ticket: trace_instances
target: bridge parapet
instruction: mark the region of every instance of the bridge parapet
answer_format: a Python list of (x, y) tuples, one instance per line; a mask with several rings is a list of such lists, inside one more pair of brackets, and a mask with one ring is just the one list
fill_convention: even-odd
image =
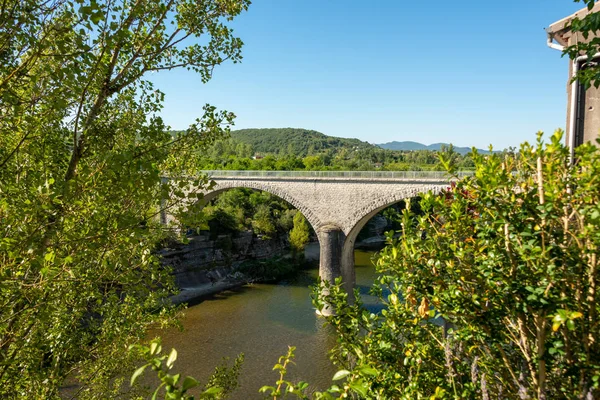
[[(394, 180), (401, 181), (449, 181), (453, 178), (445, 171), (279, 171), (257, 170), (206, 170), (201, 172), (214, 179), (222, 178), (253, 179), (269, 180), (282, 179), (320, 179), (343, 180), (375, 180), (390, 181)], [(459, 178), (472, 175), (472, 171), (461, 171), (456, 174)]]

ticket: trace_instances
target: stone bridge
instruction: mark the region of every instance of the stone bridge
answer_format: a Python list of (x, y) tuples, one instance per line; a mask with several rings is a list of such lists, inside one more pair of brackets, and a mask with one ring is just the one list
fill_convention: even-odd
[(354, 263), (354, 244), (359, 232), (372, 217), (385, 208), (404, 199), (412, 198), (423, 192), (432, 191), (437, 192), (449, 186), (449, 176), (442, 172), (420, 171), (387, 172), (371, 171), (364, 172), (354, 171), (349, 172), (339, 171), (222, 171), (203, 171), (217, 184), (209, 191), (204, 193), (203, 201), (206, 203), (224, 191), (233, 188), (250, 188), (268, 192), (285, 200), (302, 212), (317, 234), (320, 246), (320, 277), (324, 280), (332, 281), (341, 275), (347, 290), (351, 293), (355, 282)]

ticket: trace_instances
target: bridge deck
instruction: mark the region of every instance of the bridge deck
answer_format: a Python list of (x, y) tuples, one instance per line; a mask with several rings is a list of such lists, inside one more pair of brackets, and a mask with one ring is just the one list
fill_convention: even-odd
[[(354, 179), (358, 180), (362, 179), (367, 180), (420, 180), (447, 181), (453, 179), (446, 171), (279, 171), (257, 170), (206, 170), (201, 172), (206, 174), (212, 178), (239, 178), (268, 179), (288, 179), (292, 178), (307, 179)], [(472, 171), (462, 171), (457, 173), (458, 177), (468, 176), (472, 175)]]

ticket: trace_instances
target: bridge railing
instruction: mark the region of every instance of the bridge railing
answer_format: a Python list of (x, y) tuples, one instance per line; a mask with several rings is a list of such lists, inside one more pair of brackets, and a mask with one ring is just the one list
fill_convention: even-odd
[[(352, 178), (375, 179), (416, 179), (447, 180), (451, 178), (448, 173), (444, 171), (279, 171), (257, 170), (206, 170), (202, 172), (213, 178), (226, 177), (249, 177), (266, 178), (270, 177), (275, 178)], [(470, 171), (462, 171), (457, 173), (458, 177), (470, 176), (474, 173)]]

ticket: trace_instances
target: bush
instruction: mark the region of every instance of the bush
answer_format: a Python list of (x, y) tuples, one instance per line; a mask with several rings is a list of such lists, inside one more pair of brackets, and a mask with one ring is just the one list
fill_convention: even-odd
[[(456, 182), (440, 195), (425, 194), (420, 203), (423, 215), (414, 215), (409, 201), (402, 215), (402, 237), (391, 241), (376, 264), (382, 276), (376, 288), (380, 295), (385, 287), (390, 294), (382, 298), (387, 308), (378, 316), (360, 308), (360, 303), (351, 306), (340, 286), (331, 287), (327, 296), (321, 294), (316, 305), (333, 304), (337, 312), (329, 321), (340, 337), (333, 356), (337, 363), (348, 370), (345, 385), (360, 384), (365, 391), (364, 397), (405, 399), (422, 398), (595, 398), (599, 395), (600, 363), (600, 305), (598, 293), (598, 251), (600, 243), (600, 151), (589, 143), (576, 150), (577, 165), (569, 165), (569, 150), (562, 145), (562, 134), (559, 130), (551, 139), (551, 143), (543, 145), (539, 136), (537, 146), (524, 144), (516, 155), (472, 155), (476, 175)], [(442, 159), (451, 172), (453, 165)]]

